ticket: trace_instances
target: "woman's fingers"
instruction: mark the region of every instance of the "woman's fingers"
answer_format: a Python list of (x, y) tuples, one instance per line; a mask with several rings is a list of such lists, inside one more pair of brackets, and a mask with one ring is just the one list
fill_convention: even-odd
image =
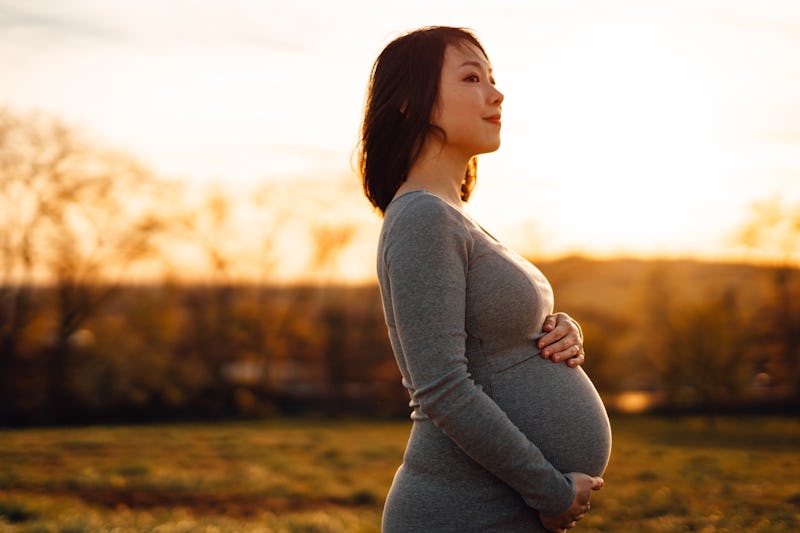
[(585, 357), (582, 353), (576, 357), (571, 358), (567, 360), (566, 364), (570, 367), (574, 368), (581, 365), (585, 362)]
[(543, 348), (561, 339), (571, 331), (574, 327), (568, 317), (563, 312), (546, 316), (542, 329), (546, 333), (538, 341), (539, 348)]
[(568, 365), (573, 368), (582, 364), (585, 360), (581, 338), (580, 331), (573, 321), (564, 313), (557, 313), (546, 317), (543, 328), (546, 333), (539, 339), (537, 345), (541, 351), (542, 357), (558, 362), (568, 361)]
[(577, 336), (573, 334), (568, 334), (559, 340), (548, 345), (546, 345), (542, 351), (543, 358), (549, 358), (556, 362), (560, 362), (583, 355), (583, 348), (581, 343)]

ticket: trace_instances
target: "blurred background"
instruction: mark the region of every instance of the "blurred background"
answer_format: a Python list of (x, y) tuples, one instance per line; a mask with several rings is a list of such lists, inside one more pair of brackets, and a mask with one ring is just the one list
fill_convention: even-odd
[(480, 221), (543, 269), (555, 287), (558, 306), (586, 324), (589, 370), (603, 394), (637, 392), (631, 405), (656, 400), (671, 407), (734, 408), (797, 406), (800, 390), (800, 279), (800, 9), (795, 2), (646, 2), (501, 2), (488, 9), (480, 2), (388, 3), (169, 2), (73, 2), (0, 2), (0, 266), (0, 423), (7, 425), (275, 413), (318, 408), (402, 414), (406, 408), (386, 338), (375, 285), (374, 254), (380, 219), (363, 198), (353, 161), (365, 88), (372, 62), (387, 41), (425, 23), (473, 27), (489, 51), (500, 90), (505, 91), (503, 148), (480, 159), (480, 182), (469, 208)]
[(798, 414), (800, 397), (800, 4), (793, 1), (516, 1), (366, 2), (188, 1), (0, 0), (0, 427), (280, 418), (297, 415), (407, 420), (407, 400), (388, 344), (375, 277), (375, 246), (381, 220), (362, 196), (353, 157), (370, 66), (384, 45), (402, 32), (432, 23), (474, 28), (490, 55), (499, 89), (505, 93), (503, 147), (479, 159), (479, 184), (467, 209), (495, 234), (541, 267), (554, 286), (557, 307), (579, 320), (586, 334), (587, 370), (613, 414)]

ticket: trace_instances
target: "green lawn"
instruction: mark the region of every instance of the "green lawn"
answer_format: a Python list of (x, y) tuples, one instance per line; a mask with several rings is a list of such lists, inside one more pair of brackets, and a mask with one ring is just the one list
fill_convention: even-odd
[[(386, 422), (277, 420), (260, 422), (19, 430), (0, 430), (0, 532), (35, 532), (74, 533), (99, 531), (130, 532), (260, 532), (355, 533), (378, 532), (382, 501), (401, 458), (410, 423)], [(800, 421), (774, 418), (719, 419), (712, 427), (699, 418), (673, 421), (650, 418), (615, 418), (613, 456), (606, 476), (607, 488), (593, 497), (593, 510), (575, 531), (598, 532), (800, 532)]]

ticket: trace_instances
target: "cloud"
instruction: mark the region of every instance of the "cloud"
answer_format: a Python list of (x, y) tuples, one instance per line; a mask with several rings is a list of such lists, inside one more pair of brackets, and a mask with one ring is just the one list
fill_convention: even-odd
[(105, 21), (80, 16), (83, 12), (63, 8), (66, 6), (45, 2), (34, 3), (6, 2), (0, 5), (0, 28), (3, 44), (13, 41), (25, 41), (29, 43), (43, 42), (47, 44), (64, 44), (64, 39), (75, 39), (116, 40), (123, 36), (113, 25), (109, 26)]
[(98, 2), (86, 0), (23, 2), (18, 0), (0, 3), (0, 46), (21, 42), (36, 47), (64, 46), (86, 44), (115, 44), (169, 46), (202, 46), (206, 45), (241, 46), (283, 51), (299, 51), (305, 47), (301, 35), (297, 35), (297, 22), (270, 10), (268, 4), (253, 4), (242, 7), (234, 3), (201, 4), (183, 1), (160, 2), (144, 0), (135, 3), (121, 2)]

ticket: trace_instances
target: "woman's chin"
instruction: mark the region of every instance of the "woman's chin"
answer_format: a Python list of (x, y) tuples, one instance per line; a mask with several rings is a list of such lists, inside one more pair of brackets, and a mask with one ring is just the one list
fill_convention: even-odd
[(500, 141), (499, 139), (495, 142), (491, 143), (487, 143), (487, 145), (483, 147), (480, 151), (476, 152), (476, 155), (490, 153), (497, 151), (500, 147)]

